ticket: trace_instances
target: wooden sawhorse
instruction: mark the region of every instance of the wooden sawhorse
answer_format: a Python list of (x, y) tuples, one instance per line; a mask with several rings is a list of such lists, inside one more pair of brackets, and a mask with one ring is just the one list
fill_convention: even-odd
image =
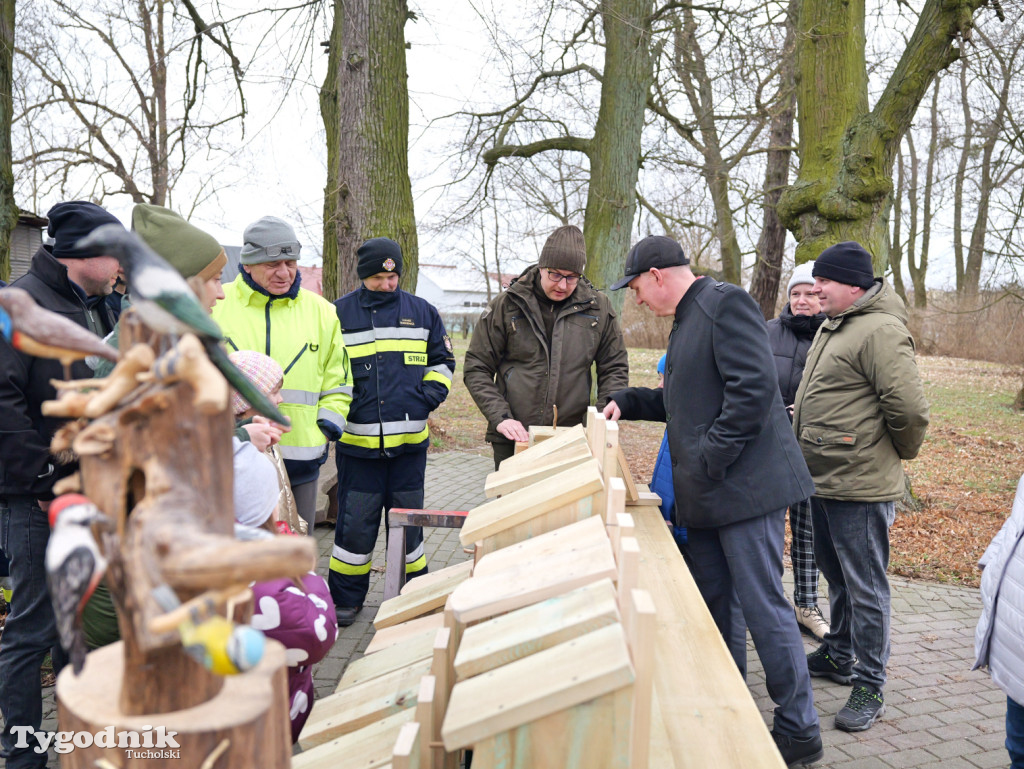
[(455, 511), (393, 508), (387, 512), (387, 523), (386, 568), (383, 601), (399, 595), (405, 583), (405, 527), (411, 526), (453, 528), (461, 529), (468, 513), (467, 511)]

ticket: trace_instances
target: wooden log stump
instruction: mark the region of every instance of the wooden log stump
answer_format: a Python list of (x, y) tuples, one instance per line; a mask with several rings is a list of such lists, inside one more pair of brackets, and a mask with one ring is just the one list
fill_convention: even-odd
[[(80, 676), (74, 676), (69, 667), (62, 671), (56, 686), (60, 730), (111, 735), (116, 742), (120, 732), (137, 732), (144, 738), (148, 731), (153, 747), (146, 747), (144, 740), (137, 746), (113, 747), (79, 747), (61, 756), (61, 769), (80, 769), (172, 766), (176, 769), (198, 769), (211, 766), (220, 769), (250, 769), (254, 767), (289, 767), (292, 749), (290, 732), (284, 646), (269, 640), (262, 662), (247, 673), (222, 679), (223, 685), (215, 696), (195, 706), (165, 713), (138, 715), (126, 712), (121, 705), (125, 649), (120, 642), (90, 653)], [(156, 747), (160, 733), (160, 726), (180, 747)], [(181, 687), (190, 685), (191, 677), (180, 682)], [(194, 668), (202, 670), (198, 663), (189, 661)], [(162, 750), (170, 752), (155, 756)]]

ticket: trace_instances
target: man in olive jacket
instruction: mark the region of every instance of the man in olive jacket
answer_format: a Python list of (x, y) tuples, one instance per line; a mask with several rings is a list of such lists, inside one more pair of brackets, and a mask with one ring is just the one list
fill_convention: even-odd
[(914, 344), (905, 324), (908, 317), (903, 303), (888, 284), (873, 275), (871, 256), (860, 244), (844, 241), (821, 252), (812, 271), (822, 310), (827, 316), (810, 349), (794, 407), (794, 429), (816, 487), (811, 504), (815, 559), (829, 584), (831, 629), (818, 649), (807, 656), (810, 674), (854, 685), (849, 700), (836, 716), (836, 728), (848, 731), (866, 731), (884, 712), (883, 694), (890, 633), (890, 589), (886, 574), (889, 556), (888, 530), (895, 518), (895, 501), (906, 493), (902, 460), (917, 456), (928, 424), (928, 407), (916, 365)]
[(574, 426), (580, 424), (590, 403), (592, 383), (591, 366), (596, 363), (598, 408), (602, 408), (611, 393), (628, 385), (628, 359), (617, 317), (607, 296), (596, 290), (582, 275), (586, 262), (583, 234), (576, 226), (560, 226), (546, 241), (537, 265), (526, 269), (509, 287), (491, 302), (478, 323), (465, 358), (464, 381), (478, 407), (488, 421), (487, 441), (493, 444), (495, 467), (514, 453), (514, 441), (527, 441), (530, 425)]
[(669, 441), (675, 497), (675, 524), (687, 527), (687, 543), (682, 547), (688, 566), (714, 620), (742, 673), (746, 673), (746, 623), (765, 672), (768, 690), (776, 705), (772, 735), (787, 765), (814, 763), (823, 756), (818, 718), (795, 614), (786, 599), (781, 581), (786, 508), (812, 494), (814, 488), (793, 435), (780, 392), (764, 319), (752, 298), (738, 286), (695, 276), (679, 244), (665, 236), (650, 236), (636, 244), (626, 260), (625, 277), (611, 287), (617, 289), (627, 285), (657, 316), (673, 316), (663, 390), (635, 387), (614, 393), (604, 411), (606, 418), (664, 421)]

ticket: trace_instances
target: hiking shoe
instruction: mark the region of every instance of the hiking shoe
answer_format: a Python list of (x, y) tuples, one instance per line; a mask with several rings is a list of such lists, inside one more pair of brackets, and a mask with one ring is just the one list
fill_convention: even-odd
[(779, 734), (773, 730), (771, 735), (783, 759), (788, 767), (805, 766), (815, 763), (823, 758), (824, 752), (820, 733), (810, 738), (801, 739), (786, 735)]
[(837, 663), (830, 655), (824, 643), (814, 651), (807, 655), (808, 672), (812, 676), (829, 678), (839, 684), (851, 684), (852, 678), (853, 660), (843, 664)]
[(346, 627), (350, 626), (355, 622), (356, 616), (363, 608), (361, 605), (357, 607), (340, 607), (336, 608), (336, 616), (338, 627)]
[(882, 695), (862, 686), (855, 686), (845, 706), (840, 710), (835, 719), (835, 725), (838, 729), (849, 732), (866, 731), (884, 712), (884, 703)]
[(819, 641), (823, 641), (825, 634), (830, 630), (829, 625), (825, 620), (819, 607), (815, 606), (811, 607), (801, 607), (797, 606), (795, 610), (797, 621), (801, 631), (811, 636)]

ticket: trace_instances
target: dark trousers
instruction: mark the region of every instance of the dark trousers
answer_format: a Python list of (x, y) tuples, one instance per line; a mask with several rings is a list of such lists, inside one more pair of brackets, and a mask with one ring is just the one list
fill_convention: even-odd
[(817, 564), (829, 584), (830, 612), (830, 631), (823, 640), (830, 654), (840, 666), (856, 658), (853, 670), (853, 684), (867, 687), (881, 694), (886, 678), (886, 666), (890, 652), (891, 599), (889, 582), (886, 573), (889, 560), (889, 528), (895, 519), (894, 502), (858, 502), (830, 499), (814, 496), (811, 500), (814, 547)]
[(40, 667), (47, 653), (51, 653), (55, 672), (59, 672), (65, 658), (58, 642), (55, 619), (46, 583), (45, 553), (50, 533), (47, 516), (30, 497), (12, 496), (0, 500), (0, 545), (9, 558), (14, 598), (11, 614), (7, 617), (0, 649), (0, 709), (4, 718), (4, 729), (0, 738), (0, 755), (6, 758), (8, 769), (24, 769), (28, 767), (46, 767), (47, 755), (34, 752), (35, 740), (29, 736), (27, 748), (14, 748), (18, 736), (11, 731), (14, 726), (30, 726), (38, 730), (42, 720), (42, 695), (40, 681)]
[[(336, 607), (361, 607), (369, 588), (369, 573), (383, 511), (393, 507), (419, 509), (423, 507), (426, 451), (404, 453), (397, 456), (368, 459), (337, 454), (338, 474), (338, 510), (334, 548), (330, 562), (328, 583)], [(406, 527), (406, 575), (409, 579), (427, 573), (422, 527)]]
[[(785, 508), (765, 515), (712, 529), (688, 529), (688, 541), (683, 547), (692, 574), (714, 620), (734, 657), (745, 662), (746, 646), (742, 623), (745, 619), (765, 672), (768, 693), (776, 705), (774, 713), (774, 732), (798, 738), (806, 738), (819, 734), (819, 727), (805, 655), (795, 615), (785, 596), (782, 585)], [(737, 599), (743, 612), (735, 611)]]
[(1006, 739), (1005, 743), (1011, 762), (1011, 769), (1024, 769), (1024, 707), (1008, 696), (1007, 701), (1006, 730)]
[(515, 451), (515, 443), (510, 441), (500, 442), (496, 441), (491, 443), (493, 453), (495, 470), (498, 470), (502, 461), (514, 455)]

